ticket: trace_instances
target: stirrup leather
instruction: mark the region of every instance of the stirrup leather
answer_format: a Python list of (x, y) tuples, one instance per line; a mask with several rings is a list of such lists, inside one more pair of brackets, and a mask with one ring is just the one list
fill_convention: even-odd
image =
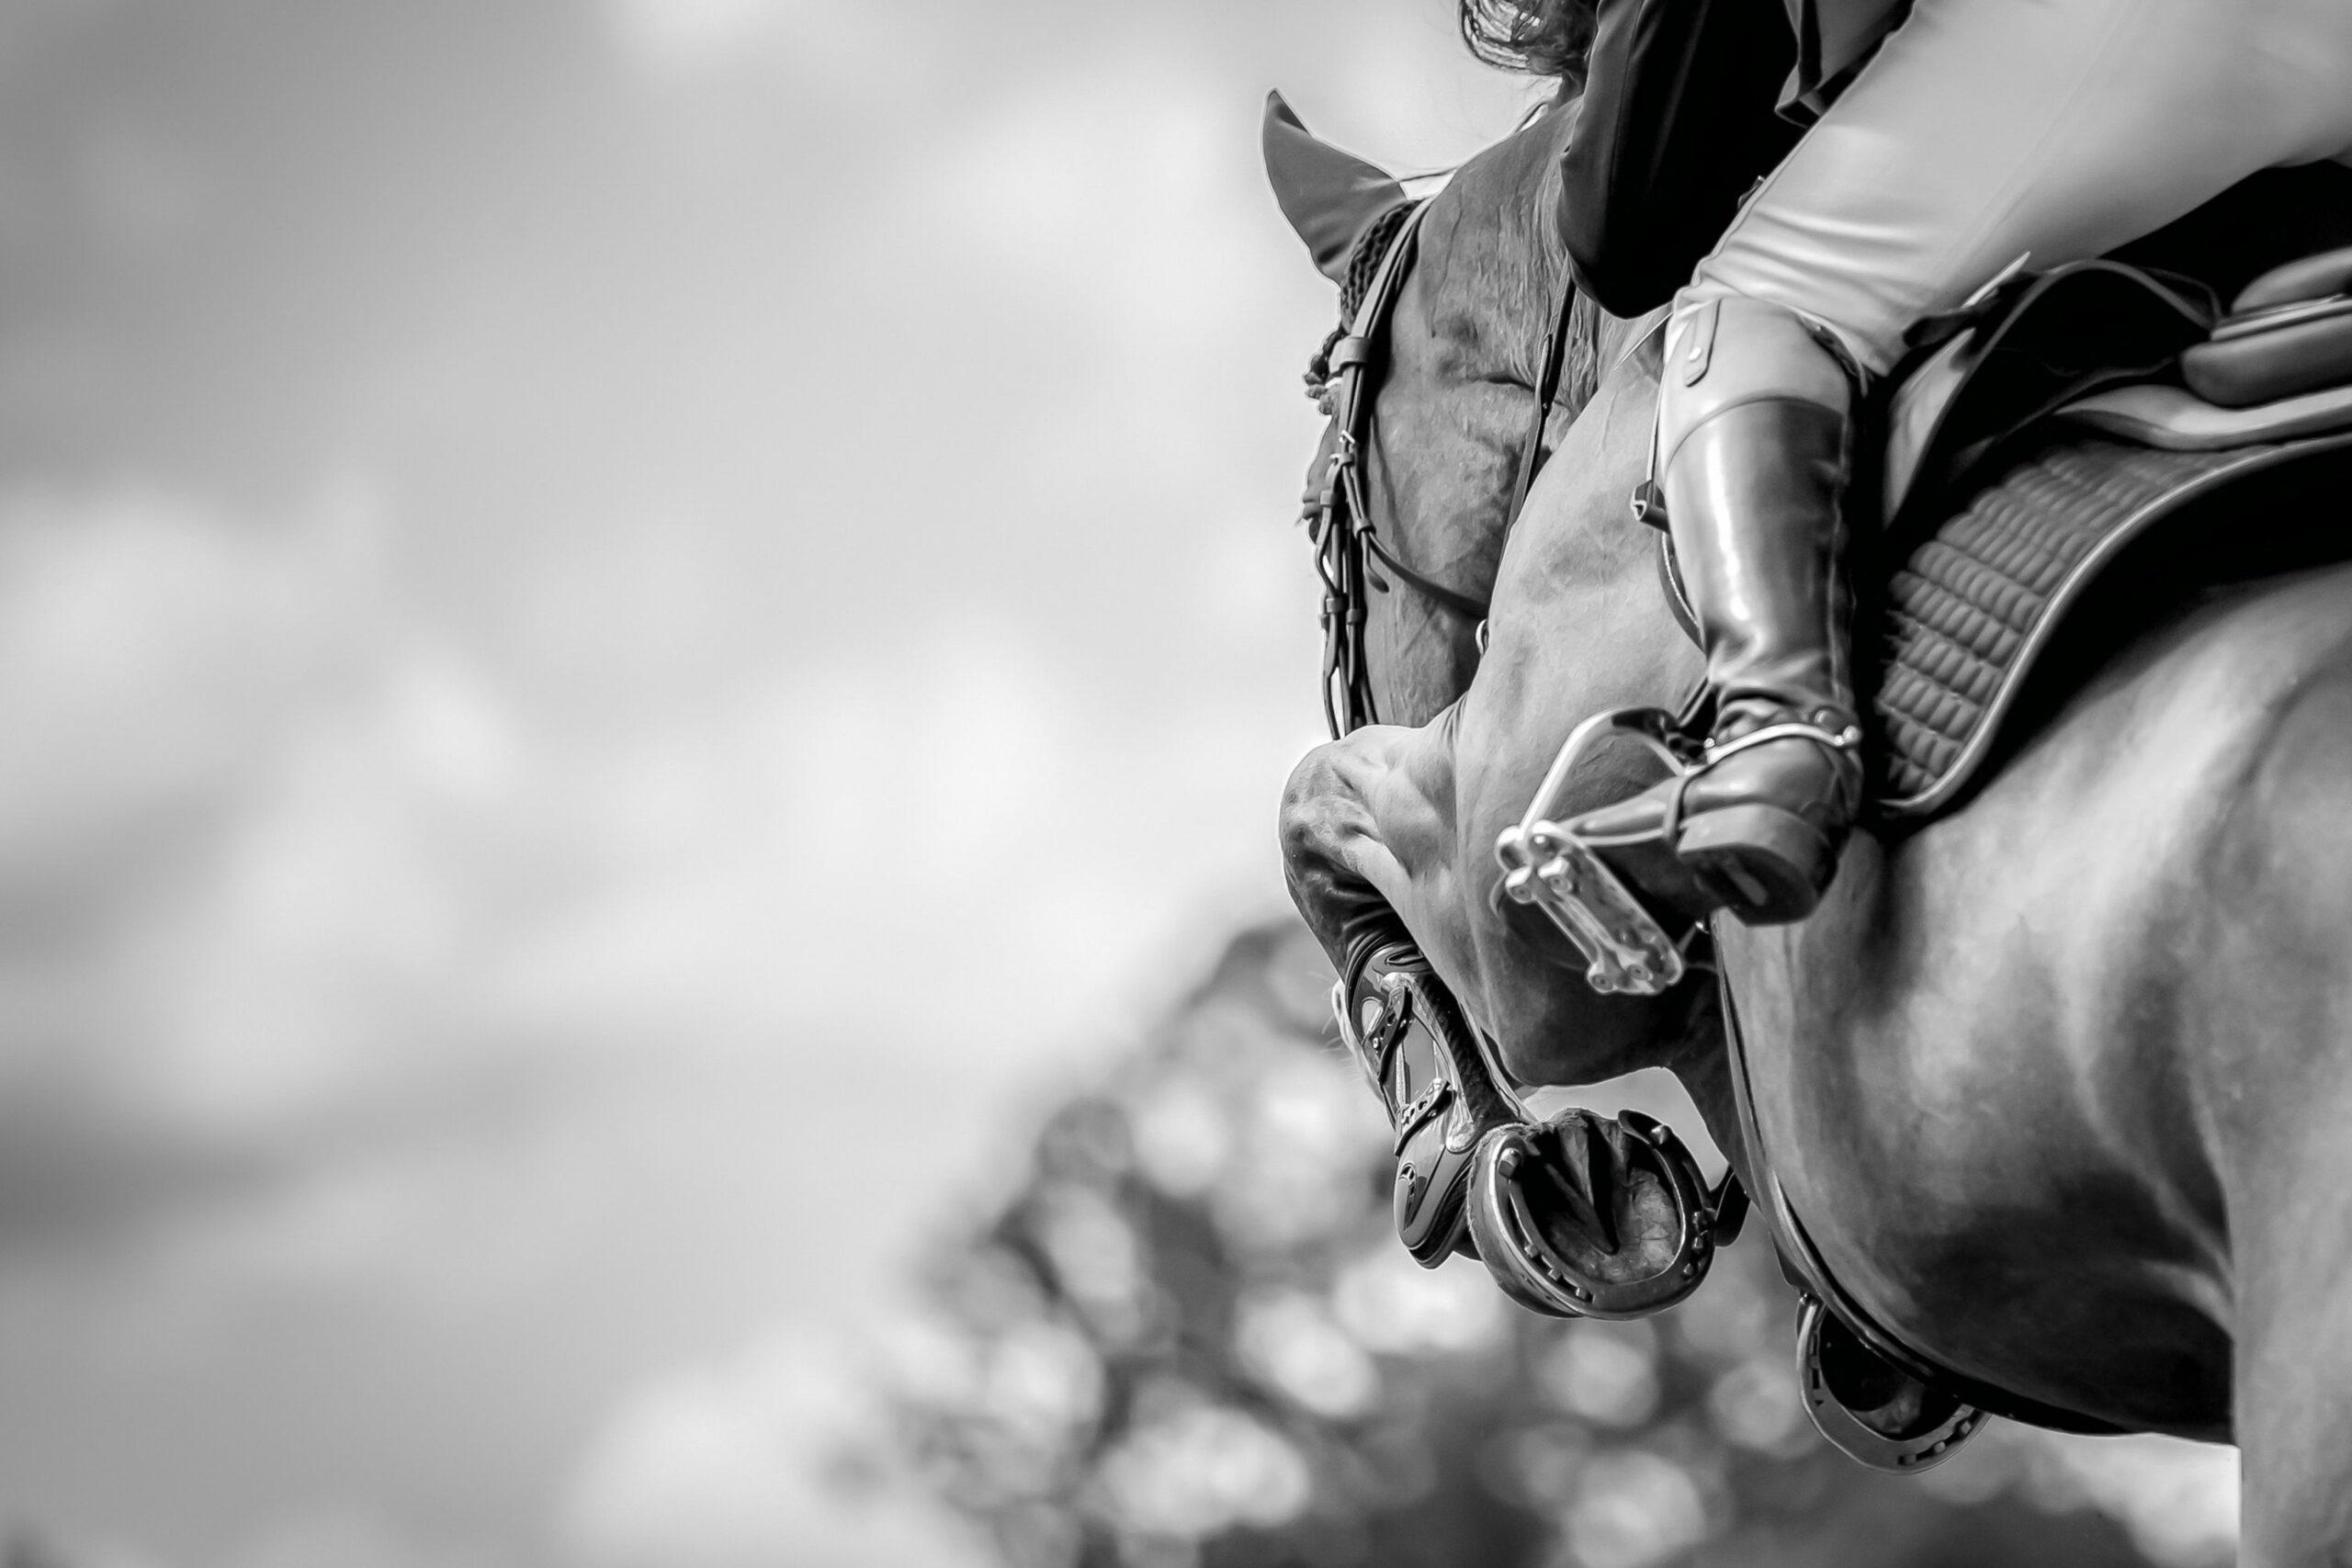
[[(1588, 984), (1598, 993), (1656, 996), (1679, 984), (1687, 971), (1686, 951), (1699, 926), (1673, 937), (1594, 849), (1553, 816), (1566, 806), (1561, 796), (1577, 764), (1595, 748), (1611, 739), (1629, 739), (1644, 745), (1675, 774), (1688, 778), (1706, 761), (1678, 730), (1673, 715), (1647, 707), (1605, 711), (1580, 723), (1566, 739), (1521, 822), (1499, 834), (1496, 852), (1508, 897), (1541, 909), (1586, 958)], [(1828, 733), (1805, 725), (1804, 733), (1830, 740)]]

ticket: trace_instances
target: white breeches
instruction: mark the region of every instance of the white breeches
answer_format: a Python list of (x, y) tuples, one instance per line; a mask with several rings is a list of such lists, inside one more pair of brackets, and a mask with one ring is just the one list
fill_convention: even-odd
[(2352, 150), (2352, 0), (1917, 0), (1911, 16), (1746, 205), (1677, 305), (1735, 294), (1777, 303), (1832, 328), (1867, 371), (1883, 374), (1900, 354), (1903, 333), (1921, 316), (1954, 307), (2025, 254), (2036, 271), (2100, 254), (2169, 222), (2259, 169), (2338, 157)]

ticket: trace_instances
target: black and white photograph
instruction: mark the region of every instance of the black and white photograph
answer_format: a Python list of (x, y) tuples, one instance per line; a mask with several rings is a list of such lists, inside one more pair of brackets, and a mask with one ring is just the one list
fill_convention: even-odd
[(0, 1568), (2338, 1568), (2352, 1563), (2352, 0), (0, 0)]

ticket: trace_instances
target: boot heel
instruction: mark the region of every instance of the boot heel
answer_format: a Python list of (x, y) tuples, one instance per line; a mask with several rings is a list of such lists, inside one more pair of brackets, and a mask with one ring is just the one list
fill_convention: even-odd
[(1751, 926), (1792, 923), (1811, 915), (1836, 870), (1837, 850), (1826, 836), (1797, 814), (1767, 804), (1719, 807), (1690, 820), (1678, 839), (1677, 852), (1685, 864), (1722, 897), (1732, 913)]

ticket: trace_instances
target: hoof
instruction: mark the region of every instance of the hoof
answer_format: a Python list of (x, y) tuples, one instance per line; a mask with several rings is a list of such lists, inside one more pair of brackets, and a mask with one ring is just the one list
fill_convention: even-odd
[(1916, 1474), (1941, 1463), (1984, 1427), (1986, 1416), (1946, 1391), (1923, 1384), (1875, 1355), (1810, 1295), (1804, 1301), (1798, 1338), (1798, 1372), (1807, 1411), (1817, 1431), (1836, 1449), (1870, 1469), (1891, 1474)]
[(1472, 1168), (1467, 1204), (1469, 1229), (1479, 1257), (1500, 1289), (1519, 1303), (1548, 1315), (1628, 1319), (1650, 1315), (1687, 1298), (1705, 1278), (1714, 1247), (1714, 1216), (1689, 1155), (1668, 1129), (1630, 1111), (1613, 1122), (1577, 1111), (1541, 1126), (1520, 1123), (1493, 1128), (1481, 1139)]
[(1728, 912), (1749, 925), (1784, 924), (1803, 920), (1813, 913), (1837, 869), (1837, 849), (1828, 837), (1804, 818), (1778, 807), (1754, 804), (1720, 807), (1691, 818), (1681, 831), (1677, 847), (1680, 860), (1720, 898)]

